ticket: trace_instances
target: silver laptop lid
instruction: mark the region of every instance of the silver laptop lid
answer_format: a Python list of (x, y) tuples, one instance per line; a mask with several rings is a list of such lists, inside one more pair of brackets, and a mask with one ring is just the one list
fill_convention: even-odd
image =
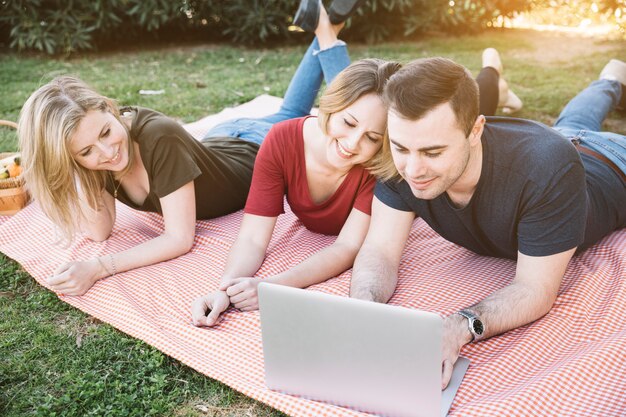
[(259, 300), (265, 367), (266, 384), (270, 389), (382, 415), (398, 417), (437, 416), (442, 415), (441, 400), (441, 354), (442, 320), (438, 315), (395, 306), (364, 301), (265, 283), (259, 284)]

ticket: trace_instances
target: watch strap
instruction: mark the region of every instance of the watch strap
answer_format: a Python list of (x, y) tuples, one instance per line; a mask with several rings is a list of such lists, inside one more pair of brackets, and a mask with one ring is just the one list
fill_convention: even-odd
[[(461, 310), (456, 313), (467, 319), (468, 325), (468, 329), (472, 336), (472, 342), (477, 341), (483, 338), (484, 332), (484, 325), (480, 319), (476, 314), (469, 310), (465, 309), (466, 310)], [(482, 330), (479, 334), (475, 329), (475, 324), (478, 324)]]

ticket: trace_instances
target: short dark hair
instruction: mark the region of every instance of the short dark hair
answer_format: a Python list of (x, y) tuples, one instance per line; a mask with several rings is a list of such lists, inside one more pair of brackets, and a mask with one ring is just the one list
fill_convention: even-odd
[(384, 100), (391, 111), (408, 120), (418, 120), (439, 105), (449, 103), (456, 117), (459, 126), (468, 137), (479, 114), (479, 97), (478, 86), (471, 74), (466, 68), (447, 58), (436, 57), (414, 60), (395, 73), (386, 84), (384, 94)]

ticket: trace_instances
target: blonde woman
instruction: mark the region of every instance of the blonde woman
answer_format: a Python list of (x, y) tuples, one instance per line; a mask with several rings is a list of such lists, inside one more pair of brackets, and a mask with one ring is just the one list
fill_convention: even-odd
[(279, 214), (283, 213), (283, 201), (285, 194), (294, 214), (312, 231), (337, 236), (336, 241), (293, 268), (266, 280), (286, 285), (304, 287), (323, 281), (344, 271), (351, 266), (368, 229), (374, 180), (365, 168), (381, 148), (386, 129), (386, 111), (381, 95), (385, 82), (401, 65), (374, 59), (359, 61), (349, 66), (349, 59), (345, 44), (336, 38), (343, 24), (333, 25), (320, 3), (302, 2), (301, 7), (314, 5), (316, 22), (314, 48), (319, 50), (309, 56), (308, 71), (320, 79), (323, 74), (328, 81), (334, 78), (320, 100), (319, 117), (301, 117), (276, 124), (269, 133), (259, 153), (255, 166), (251, 188), (239, 234), (231, 250), (221, 280), (221, 288), (195, 300), (192, 307), (193, 320), (196, 325), (210, 326), (216, 323), (218, 316), (231, 304), (242, 310), (257, 309), (256, 288), (261, 279), (252, 277), (261, 266)]

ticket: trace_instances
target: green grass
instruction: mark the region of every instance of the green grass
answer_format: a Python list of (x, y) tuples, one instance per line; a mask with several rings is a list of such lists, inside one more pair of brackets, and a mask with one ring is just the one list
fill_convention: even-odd
[(280, 413), (258, 404), (231, 390), (227, 387), (196, 372), (152, 347), (130, 337), (92, 318), (62, 302), (52, 293), (43, 289), (15, 263), (0, 254), (0, 309), (2, 318), (0, 325), (0, 415), (5, 416), (196, 416), (205, 415), (201, 410), (214, 410), (216, 416), (229, 416), (252, 412), (256, 415), (280, 415)]
[[(87, 316), (62, 302), (38, 285), (12, 261), (0, 254), (0, 416), (203, 416), (276, 415), (280, 414), (243, 396), (164, 355), (155, 349)], [(104, 94), (117, 99), (119, 103), (150, 107), (187, 122), (249, 100), (262, 93), (282, 96), (304, 50), (305, 46), (270, 50), (254, 50), (220, 46), (197, 46), (146, 51), (84, 56), (67, 61), (29, 56), (5, 55), (0, 57), (0, 119), (16, 120), (23, 102), (33, 90), (56, 75), (70, 73), (82, 78)], [(433, 37), (416, 42), (350, 47), (353, 59), (372, 56), (406, 62), (414, 58), (435, 55), (449, 56), (476, 72), (480, 69), (480, 53), (484, 47), (495, 46), (502, 52), (506, 79), (526, 104), (519, 116), (551, 123), (564, 104), (597, 75), (609, 58), (616, 57), (626, 61), (626, 43), (516, 31), (512, 32), (490, 32), (479, 36)], [(0, 151), (15, 150), (17, 146), (14, 131), (3, 127), (0, 131)], [(624, 116), (612, 115), (606, 124), (610, 130), (626, 133)], [(165, 90), (164, 95), (140, 96), (139, 89)]]

